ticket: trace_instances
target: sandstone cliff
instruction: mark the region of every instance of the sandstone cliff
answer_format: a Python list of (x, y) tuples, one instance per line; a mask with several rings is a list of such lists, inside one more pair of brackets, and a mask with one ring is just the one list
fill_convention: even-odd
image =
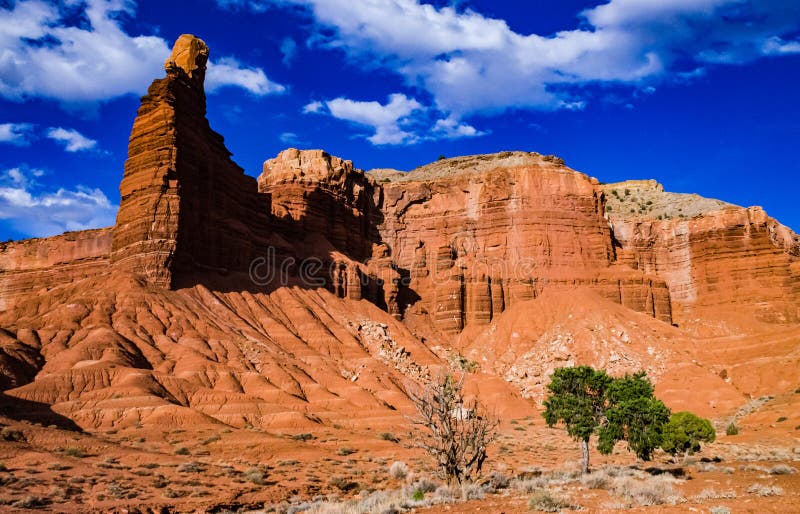
[(167, 77), (154, 82), (143, 99), (130, 137), (129, 154), (120, 188), (121, 202), (114, 233), (111, 259), (114, 267), (145, 276), (148, 282), (170, 288), (179, 274), (191, 277), (197, 270), (246, 271), (253, 259), (265, 253), (269, 238), (268, 199), (258, 193), (256, 181), (232, 161), (220, 135), (212, 131), (205, 116), (206, 108), (203, 83), (209, 48), (200, 40), (186, 34), (178, 40), (165, 66)]
[(609, 212), (620, 261), (631, 267), (662, 278), (668, 283), (676, 322), (685, 323), (700, 319), (711, 321), (723, 320), (735, 324), (737, 319), (753, 317), (768, 322), (796, 322), (800, 317), (800, 238), (757, 207), (745, 208), (692, 195), (665, 193), (662, 186), (654, 181), (632, 181), (603, 186), (609, 194)]
[[(619, 371), (649, 370), (658, 381), (667, 369), (680, 369), (684, 386), (717, 391), (711, 413), (731, 408), (743, 397), (713, 367), (689, 366), (687, 331), (696, 318), (707, 322), (713, 335), (764, 333), (798, 321), (800, 301), (800, 239), (758, 208), (744, 209), (717, 201), (667, 193), (652, 180), (605, 185), (549, 156), (517, 151), (446, 159), (407, 173), (389, 169), (363, 173), (350, 162), (317, 150), (289, 149), (266, 161), (258, 179), (245, 175), (205, 117), (204, 73), (209, 50), (200, 39), (184, 35), (165, 64), (166, 77), (153, 82), (136, 115), (120, 189), (122, 200), (115, 227), (2, 245), (0, 255), (0, 386), (8, 396), (49, 405), (84, 427), (179, 423), (298, 427), (345, 418), (357, 410), (362, 418), (392, 418), (409, 408), (405, 389), (468, 355), (486, 373), (475, 377), (503, 407), (524, 405), (517, 392), (539, 400), (546, 375), (559, 363), (587, 363)], [(268, 281), (247, 274), (256, 261)]]

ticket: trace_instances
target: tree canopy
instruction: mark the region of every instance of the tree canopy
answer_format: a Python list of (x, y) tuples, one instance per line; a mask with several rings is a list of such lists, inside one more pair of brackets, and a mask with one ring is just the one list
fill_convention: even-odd
[(583, 472), (588, 471), (588, 442), (590, 438), (600, 427), (604, 419), (606, 404), (606, 391), (613, 380), (603, 370), (596, 370), (587, 366), (558, 368), (554, 371), (548, 388), (549, 394), (544, 403), (545, 409), (543, 415), (547, 424), (551, 427), (560, 422), (564, 423), (569, 435), (582, 443), (583, 455)]
[(700, 450), (702, 442), (713, 442), (716, 436), (715, 429), (709, 420), (701, 418), (690, 412), (682, 411), (673, 414), (668, 423), (664, 424), (661, 447), (664, 451), (673, 455), (680, 453), (689, 454)]
[(616, 442), (622, 440), (626, 441), (630, 449), (642, 460), (650, 460), (653, 451), (661, 445), (663, 426), (669, 421), (670, 411), (661, 400), (654, 397), (654, 387), (644, 372), (638, 372), (614, 380), (607, 390), (606, 422), (599, 432), (599, 450), (605, 454), (611, 453)]

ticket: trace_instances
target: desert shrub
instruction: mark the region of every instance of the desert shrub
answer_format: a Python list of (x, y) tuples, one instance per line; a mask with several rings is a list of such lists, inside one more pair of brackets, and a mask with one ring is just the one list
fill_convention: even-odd
[(117, 499), (125, 497), (127, 492), (125, 488), (116, 483), (113, 482), (108, 485), (107, 490), (108, 495), (112, 497)]
[(315, 439), (315, 435), (308, 433), (301, 433), (293, 435), (292, 434), (292, 439), (298, 441), (307, 441)]
[(471, 500), (479, 500), (485, 498), (485, 490), (479, 485), (475, 483), (467, 482), (469, 483), (461, 483), (461, 495), (462, 499), (466, 501)]
[(530, 497), (528, 503), (529, 508), (532, 510), (544, 512), (558, 512), (565, 509), (571, 509), (573, 508), (571, 504), (565, 500), (557, 496), (555, 496), (547, 492), (540, 492)]
[(778, 423), (786, 421), (788, 418), (784, 416), (781, 416), (775, 421), (778, 422)]
[(336, 488), (343, 492), (348, 492), (358, 488), (358, 483), (350, 480), (345, 477), (338, 476), (331, 478), (329, 482), (331, 486)]
[(421, 428), (416, 444), (434, 458), (441, 473), (447, 480), (459, 482), (470, 481), (481, 474), (483, 464), (487, 457), (487, 447), (496, 437), (497, 419), (486, 412), (475, 398), (470, 404), (465, 401), (462, 392), (463, 376), (457, 381), (452, 375), (446, 374), (433, 381), (423, 391), (411, 392), (410, 396), (417, 410), (417, 416), (412, 420), (413, 424)]
[(783, 464), (779, 464), (769, 469), (768, 473), (772, 475), (785, 475), (792, 474), (796, 472), (795, 468), (791, 466)]
[(162, 475), (156, 475), (151, 482), (152, 487), (159, 489), (162, 489), (166, 487), (169, 483), (167, 479)]
[(713, 464), (707, 463), (702, 463), (697, 466), (697, 470), (700, 472), (720, 472), (728, 474), (732, 474), (735, 470), (731, 467), (717, 466)]
[(460, 354), (456, 354), (451, 357), (451, 361), (454, 367), (462, 371), (469, 373), (474, 373), (478, 371), (479, 365), (477, 361), (471, 360)]
[(700, 450), (702, 442), (714, 442), (716, 435), (715, 431), (710, 421), (699, 417), (690, 412), (685, 411), (672, 414), (669, 421), (663, 426), (661, 447), (664, 451), (673, 455), (680, 453), (687, 455)]
[(342, 456), (346, 456), (351, 455), (357, 452), (358, 451), (354, 449), (349, 447), (342, 447), (338, 449), (337, 454), (337, 455)]
[(380, 439), (396, 443), (400, 442), (400, 438), (389, 432), (384, 432), (379, 435)]
[(611, 480), (608, 473), (604, 471), (597, 471), (584, 475), (581, 479), (582, 484), (589, 489), (608, 489), (611, 485)]
[(254, 484), (259, 485), (263, 485), (265, 480), (265, 474), (263, 470), (259, 468), (255, 467), (251, 467), (246, 470), (243, 474), (244, 478)]
[(190, 451), (185, 447), (180, 447), (175, 450), (175, 454), (178, 455), (189, 455), (190, 453)]
[(423, 478), (418, 480), (413, 484), (412, 488), (416, 490), (420, 490), (424, 493), (432, 493), (437, 489), (438, 485), (434, 482), (427, 479)]
[(400, 461), (395, 461), (389, 468), (389, 474), (392, 478), (397, 479), (403, 479), (407, 476), (409, 471), (408, 467), (404, 462)]
[(674, 479), (668, 475), (658, 475), (641, 480), (630, 477), (617, 479), (612, 489), (615, 494), (629, 501), (635, 505), (642, 506), (649, 506), (678, 503), (679, 499), (673, 487)]
[(23, 432), (18, 430), (12, 429), (8, 427), (3, 427), (0, 431), (0, 439), (10, 442), (20, 442), (26, 440), (25, 436)]
[(499, 490), (508, 488), (510, 483), (510, 479), (503, 472), (494, 470), (490, 474), (488, 483), (491, 488), (495, 490)]
[(28, 495), (12, 503), (11, 506), (16, 508), (23, 509), (34, 509), (43, 507), (48, 505), (49, 501), (45, 498), (40, 497), (38, 496)]
[(731, 422), (726, 428), (726, 435), (731, 436), (736, 435), (740, 432), (737, 426), (734, 422)]
[(716, 506), (711, 508), (710, 512), (712, 513), (710, 514), (731, 514), (731, 513), (730, 509), (724, 506)]
[(420, 489), (416, 489), (413, 493), (412, 495), (412, 499), (416, 501), (420, 501), (424, 500), (425, 496), (425, 492)]
[[(201, 442), (202, 445), (207, 445), (217, 441), (221, 440), (221, 436), (218, 434), (214, 434)], [(141, 441), (140, 439), (140, 442), (144, 442), (144, 441), (143, 437)]]
[(738, 468), (742, 471), (749, 472), (768, 472), (768, 468), (764, 467), (765, 466), (755, 465), (750, 464), (748, 465), (743, 465)]
[(737, 497), (736, 493), (732, 490), (724, 491), (717, 491), (713, 489), (708, 488), (702, 490), (695, 498), (700, 500), (713, 499), (732, 499)]
[(434, 492), (434, 500), (438, 503), (448, 503), (453, 501), (456, 497), (456, 495), (452, 488), (446, 485), (440, 485)]
[(181, 464), (177, 469), (178, 472), (183, 473), (199, 473), (204, 470), (202, 465), (198, 462), (192, 461), (192, 462)]
[(78, 458), (83, 458), (87, 456), (84, 450), (78, 447), (69, 447), (64, 449), (63, 453), (67, 456)]
[(777, 486), (771, 486), (755, 483), (757, 484), (753, 484), (747, 488), (746, 493), (753, 494), (764, 497), (775, 496), (781, 496), (783, 493), (783, 489)]

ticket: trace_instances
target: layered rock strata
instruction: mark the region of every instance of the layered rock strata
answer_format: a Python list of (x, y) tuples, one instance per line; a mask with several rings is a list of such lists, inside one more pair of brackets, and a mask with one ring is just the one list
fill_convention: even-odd
[(269, 198), (258, 193), (256, 181), (232, 161), (221, 136), (212, 130), (205, 116), (206, 108), (203, 81), (209, 50), (202, 41), (184, 34), (177, 42), (165, 66), (167, 77), (154, 82), (143, 99), (130, 137), (129, 154), (120, 188), (121, 202), (114, 233), (111, 259), (115, 268), (143, 275), (149, 283), (171, 288), (178, 274), (191, 275), (198, 270), (247, 271), (254, 258), (264, 255), (269, 237)]
[(789, 229), (770, 217), (759, 207), (744, 208), (692, 195), (665, 193), (662, 186), (654, 181), (633, 181), (603, 186), (615, 200), (610, 205), (620, 207), (609, 212), (620, 261), (632, 268), (663, 278), (668, 285), (677, 322), (683, 323), (699, 316), (713, 316), (709, 309), (736, 306), (743, 309), (738, 315), (753, 313), (761, 320), (771, 322), (793, 322), (800, 319), (800, 238)]

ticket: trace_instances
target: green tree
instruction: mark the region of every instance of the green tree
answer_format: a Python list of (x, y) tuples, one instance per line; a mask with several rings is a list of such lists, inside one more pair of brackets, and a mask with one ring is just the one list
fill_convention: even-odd
[(544, 402), (545, 410), (543, 415), (547, 424), (551, 427), (560, 422), (565, 424), (568, 434), (581, 443), (582, 457), (582, 472), (587, 474), (589, 463), (589, 442), (591, 435), (599, 430), (604, 419), (606, 404), (606, 391), (613, 379), (603, 371), (586, 366), (558, 368), (554, 371), (548, 389), (548, 397)]
[(669, 421), (663, 428), (661, 448), (674, 456), (679, 453), (690, 454), (700, 450), (702, 442), (710, 443), (714, 441), (716, 436), (715, 430), (710, 421), (699, 417), (690, 412), (684, 411), (675, 413), (671, 416)]
[(642, 460), (650, 460), (653, 451), (661, 445), (663, 428), (670, 418), (670, 412), (663, 402), (653, 396), (654, 389), (645, 372), (639, 372), (613, 380), (606, 392), (607, 399), (606, 420), (599, 432), (599, 450), (605, 454), (611, 453), (617, 441), (625, 440), (632, 451)]

